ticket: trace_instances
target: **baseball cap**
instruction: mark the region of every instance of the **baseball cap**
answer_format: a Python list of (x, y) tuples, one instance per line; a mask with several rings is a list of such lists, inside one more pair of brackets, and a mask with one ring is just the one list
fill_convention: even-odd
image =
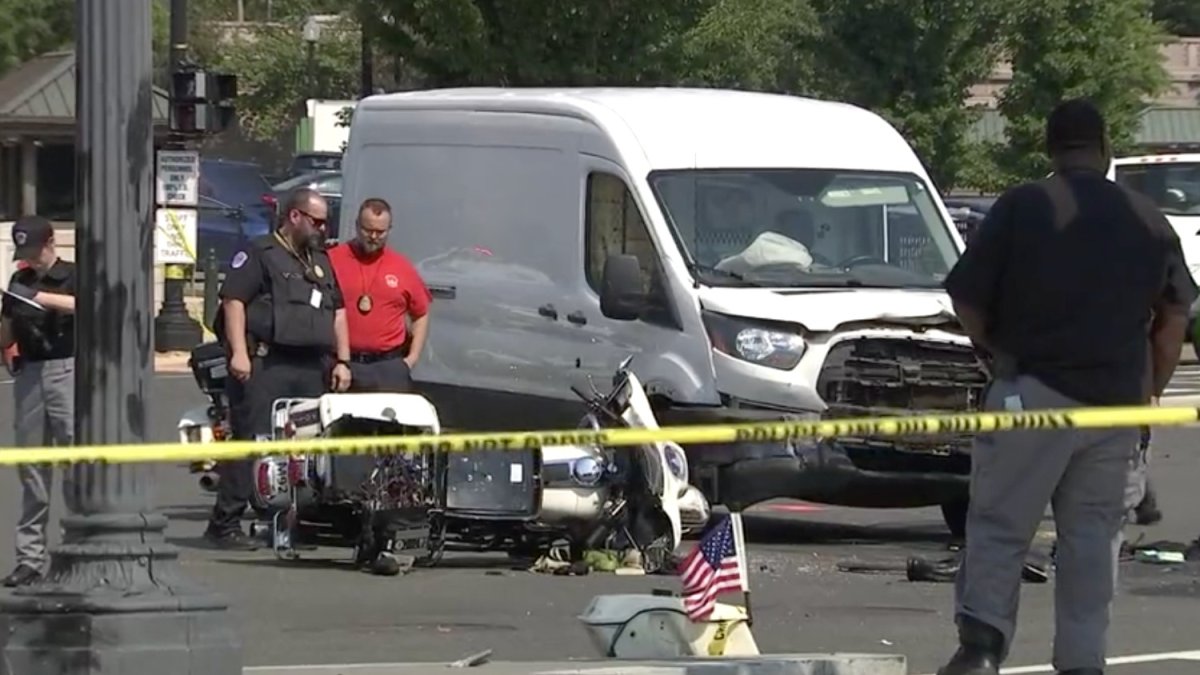
[(1077, 148), (1102, 147), (1106, 137), (1106, 126), (1103, 116), (1097, 107), (1086, 99), (1072, 99), (1060, 103), (1051, 113), (1047, 119), (1045, 141), (1047, 151), (1053, 152)]
[(19, 218), (13, 223), (11, 236), (15, 247), (13, 260), (18, 260), (34, 258), (53, 237), (53, 227), (50, 221), (43, 217), (35, 215), (26, 215)]

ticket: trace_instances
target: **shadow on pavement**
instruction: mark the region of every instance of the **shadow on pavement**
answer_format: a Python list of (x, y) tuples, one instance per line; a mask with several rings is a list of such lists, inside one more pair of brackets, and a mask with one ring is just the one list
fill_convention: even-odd
[(838, 546), (860, 544), (921, 544), (945, 546), (951, 542), (952, 538), (941, 523), (909, 523), (860, 525), (774, 517), (751, 513), (744, 516), (745, 532), (750, 543), (761, 544), (789, 544), (802, 545), (825, 544)]

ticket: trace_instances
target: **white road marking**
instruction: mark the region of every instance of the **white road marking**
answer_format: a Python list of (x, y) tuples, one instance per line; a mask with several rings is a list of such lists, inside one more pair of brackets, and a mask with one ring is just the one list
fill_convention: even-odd
[[(1153, 653), (1115, 657), (1107, 659), (1107, 666), (1129, 665), (1170, 661), (1200, 661), (1200, 649), (1191, 651), (1184, 651)], [(1004, 668), (1000, 670), (1001, 675), (1018, 675), (1056, 672), (1054, 667), (1048, 663), (1038, 665)]]

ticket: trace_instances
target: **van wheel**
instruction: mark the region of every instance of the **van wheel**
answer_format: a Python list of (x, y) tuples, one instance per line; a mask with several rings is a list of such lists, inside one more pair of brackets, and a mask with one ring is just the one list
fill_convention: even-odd
[(965, 499), (959, 501), (944, 503), (941, 506), (944, 521), (954, 539), (961, 540), (965, 538), (966, 521), (969, 501)]

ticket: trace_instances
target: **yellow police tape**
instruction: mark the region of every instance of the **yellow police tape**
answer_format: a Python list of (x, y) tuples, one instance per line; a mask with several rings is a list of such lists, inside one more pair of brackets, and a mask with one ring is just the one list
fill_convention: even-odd
[(803, 421), (788, 421), (647, 428), (577, 429), (546, 431), (460, 433), (434, 436), (428, 435), (264, 441), (231, 441), (202, 444), (159, 443), (33, 448), (0, 448), (0, 466), (33, 463), (118, 462), (159, 462), (239, 459), (282, 454), (391, 454), (430, 451), (440, 452), (531, 449), (555, 445), (631, 446), (670, 440), (683, 445), (776, 441), (840, 437), (970, 434), (994, 431), (1119, 428), (1150, 426), (1182, 426), (1200, 422), (1200, 407), (1105, 407), (1013, 412), (999, 412)]

